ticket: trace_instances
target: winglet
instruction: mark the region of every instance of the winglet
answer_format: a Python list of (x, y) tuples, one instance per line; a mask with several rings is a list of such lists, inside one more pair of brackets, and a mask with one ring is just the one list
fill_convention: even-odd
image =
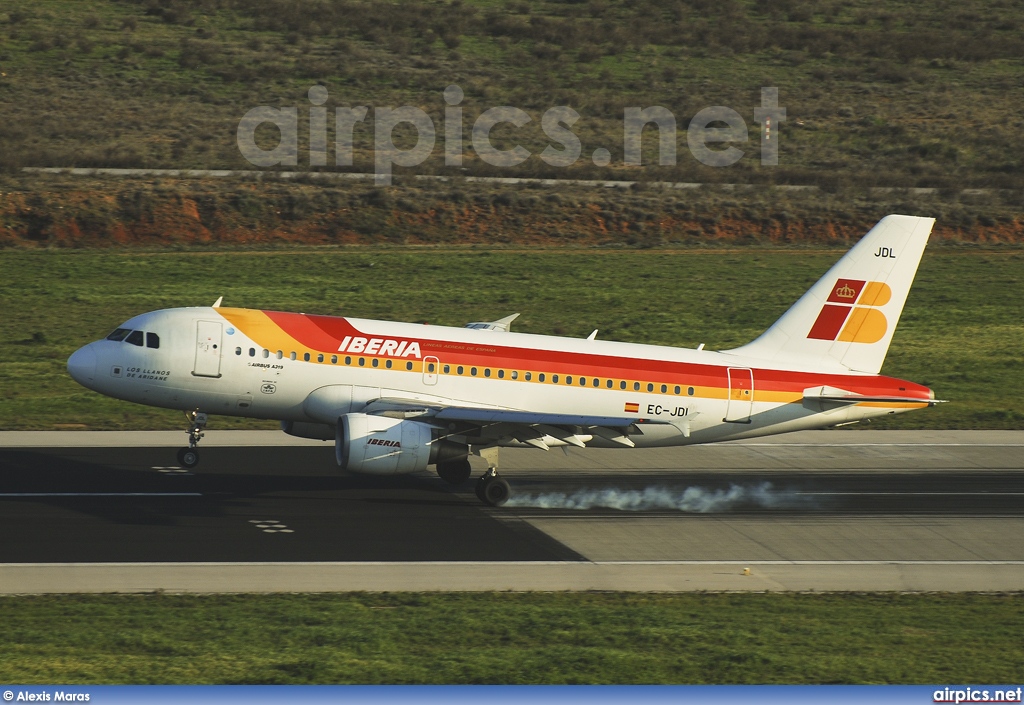
[(220, 296), (213, 305), (213, 308), (219, 308), (221, 305), (223, 300), (223, 296)]
[(519, 312), (491, 322), (471, 322), (464, 327), (471, 329), (484, 330), (493, 330), (503, 332), (508, 332), (513, 321), (521, 315)]

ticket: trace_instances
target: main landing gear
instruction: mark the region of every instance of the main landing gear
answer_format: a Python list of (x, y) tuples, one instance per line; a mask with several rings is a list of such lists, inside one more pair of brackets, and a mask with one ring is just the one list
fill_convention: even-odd
[(203, 412), (193, 411), (190, 411), (185, 414), (189, 422), (189, 430), (187, 431), (189, 438), (189, 447), (178, 450), (177, 457), (178, 462), (182, 467), (191, 469), (198, 465), (200, 458), (197, 448), (199, 440), (205, 435), (204, 430), (207, 424), (208, 418), (207, 414)]
[(500, 506), (506, 503), (510, 497), (511, 491), (509, 483), (497, 474), (497, 469), (492, 467), (478, 480), (475, 488), (477, 497), (483, 502), (492, 506)]
[[(510, 497), (511, 491), (509, 483), (497, 474), (498, 456), (498, 447), (493, 447), (473, 448), (471, 452), (479, 456), (488, 462), (488, 470), (480, 477), (475, 486), (475, 492), (478, 498), (486, 504), (493, 506), (500, 506), (506, 503)], [(464, 483), (471, 477), (472, 471), (471, 465), (468, 457), (460, 453), (450, 452), (445, 459), (441, 459), (436, 464), (436, 472), (440, 478), (453, 485), (460, 485)]]

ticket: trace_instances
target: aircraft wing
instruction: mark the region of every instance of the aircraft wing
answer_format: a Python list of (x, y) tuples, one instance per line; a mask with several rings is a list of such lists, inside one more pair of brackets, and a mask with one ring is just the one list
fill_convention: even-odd
[(644, 419), (634, 416), (598, 416), (548, 413), (492, 408), (450, 406), (391, 398), (382, 398), (370, 403), (363, 413), (414, 419), (430, 423), (458, 423), (460, 432), (489, 439), (508, 438), (546, 450), (545, 437), (551, 437), (579, 447), (586, 446), (578, 435), (599, 436), (617, 445), (628, 447), (635, 446), (627, 435), (643, 433), (638, 424), (663, 422)]
[(454, 420), (487, 423), (496, 423), (500, 422), (513, 423), (559, 425), (571, 426), (604, 426), (616, 428), (627, 428), (640, 421), (638, 417), (612, 417), (543, 413), (496, 409), (487, 409), (448, 407), (439, 411), (433, 418), (444, 420)]

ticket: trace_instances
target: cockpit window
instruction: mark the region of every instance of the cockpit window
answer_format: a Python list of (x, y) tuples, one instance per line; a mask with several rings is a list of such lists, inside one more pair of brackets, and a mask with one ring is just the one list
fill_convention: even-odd
[(160, 340), (157, 334), (150, 332), (146, 332), (146, 346), (149, 348), (158, 349), (160, 345)]
[(130, 333), (125, 339), (125, 342), (138, 346), (142, 347), (144, 343), (143, 332), (136, 330)]
[(131, 329), (123, 328), (119, 328), (108, 335), (106, 339), (112, 341), (122, 341), (132, 332)]

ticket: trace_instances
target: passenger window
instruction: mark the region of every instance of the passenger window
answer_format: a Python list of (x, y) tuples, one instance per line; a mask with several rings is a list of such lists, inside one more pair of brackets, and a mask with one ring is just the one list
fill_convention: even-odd
[(269, 358), (270, 351), (267, 349), (263, 349), (262, 352), (262, 357), (265, 359)]
[(464, 372), (464, 367), (462, 366), (458, 366), (457, 369), (457, 373), (458, 375), (462, 375)]
[(336, 355), (332, 355), (331, 358), (331, 364), (337, 365), (338, 361), (338, 356)]
[(242, 348), (240, 347), (236, 347), (236, 353), (234, 353), (238, 356), (241, 356), (242, 352)]
[(674, 387), (674, 394), (678, 395), (681, 393), (681, 389), (678, 385)]
[(530, 372), (526, 372), (524, 376), (526, 382), (527, 381), (531, 381), (532, 377), (532, 373)]
[(435, 363), (430, 362), (432, 363), (428, 363), (428, 372), (430, 373), (434, 373), (436, 368)]
[[(413, 368), (413, 364), (411, 361), (407, 361), (406, 364), (406, 369), (410, 372)], [(390, 363), (389, 361), (389, 365), (390, 367)]]
[(346, 356), (344, 359), (344, 364), (347, 365), (351, 365), (352, 358), (350, 356)]
[(443, 373), (445, 374), (449, 374), (450, 372), (450, 366), (446, 364), (443, 368)]
[(122, 328), (118, 328), (106, 337), (107, 340), (118, 342), (122, 341), (131, 333), (131, 329)]
[(625, 390), (627, 386), (627, 385), (626, 381), (622, 380), (624, 381), (620, 381), (620, 385), (619, 385), (621, 390)]
[(484, 372), (484, 376), (486, 377), (490, 377), (491, 375), (491, 369), (489, 368), (485, 368)]
[(306, 352), (303, 356), (303, 360), (308, 362), (309, 360), (310, 362), (310, 353)]
[(667, 391), (667, 385), (663, 384), (661, 386), (661, 393), (666, 393)]
[(361, 357), (358, 360), (358, 365), (361, 366), (365, 366), (365, 358)]
[(276, 353), (276, 358), (280, 360), (281, 359), (283, 359), (283, 352), (282, 350), (278, 350)]
[(472, 367), (470, 372), (472, 376), (476, 376), (478, 371), (476, 367)]
[(379, 366), (379, 359), (377, 358), (373, 358), (372, 361), (372, 366), (376, 368), (377, 367)]
[(498, 370), (497, 375), (499, 379), (503, 379), (505, 375), (504, 370)]
[(640, 383), (638, 382), (634, 382), (633, 387), (634, 391), (639, 391), (640, 389)]
[(125, 342), (141, 347), (144, 343), (142, 331), (134, 330), (125, 338)]
[(693, 396), (695, 392), (694, 387), (691, 386), (687, 388), (687, 393), (689, 396)]
[(552, 382), (554, 383), (558, 383), (559, 379), (559, 377), (556, 373), (556, 375), (552, 375)]
[(387, 359), (385, 362), (385, 366), (387, 369), (391, 369), (393, 365), (393, 361), (391, 359)]
[(611, 389), (613, 386), (613, 381), (609, 379), (606, 384), (607, 388)]
[(146, 333), (146, 347), (154, 349), (159, 349), (160, 343), (159, 337), (157, 334), (149, 332), (150, 333)]
[(545, 380), (545, 373), (540, 373), (538, 376), (538, 381), (540, 382), (544, 382)]
[(647, 391), (651, 393), (654, 389), (654, 385), (652, 383), (648, 383), (647, 387)]
[(324, 358), (325, 359), (323, 354), (318, 354), (317, 359), (317, 361), (321, 363), (324, 362)]
[(255, 348), (250, 348), (249, 351), (249, 356), (251, 357), (255, 357), (256, 353), (256, 352)]
[[(598, 378), (594, 378), (593, 382), (593, 386), (595, 387), (599, 387), (600, 385), (600, 381)], [(608, 380), (608, 381), (607, 385), (610, 389), (612, 385), (612, 380)]]
[(566, 376), (565, 381), (566, 384), (571, 385), (572, 383), (572, 377), (570, 376)]
[(290, 360), (294, 361), (297, 360), (297, 354), (295, 351), (291, 351), (289, 356)]
[(511, 374), (511, 379), (516, 380), (518, 379), (518, 372), (516, 371), (511, 371), (510, 376)]

